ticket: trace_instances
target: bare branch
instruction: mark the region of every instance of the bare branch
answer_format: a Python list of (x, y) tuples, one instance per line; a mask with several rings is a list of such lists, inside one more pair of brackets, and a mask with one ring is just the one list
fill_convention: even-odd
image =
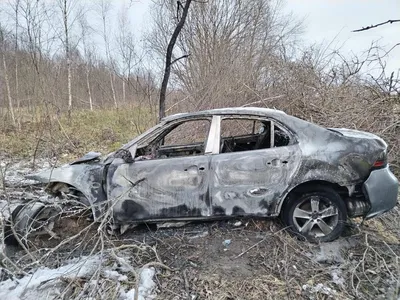
[(185, 54), (187, 55), (184, 55), (178, 58), (175, 59), (171, 62), (171, 66), (172, 65), (182, 59), (186, 58), (190, 56), (190, 54)]
[(400, 22), (400, 19), (395, 19), (397, 20), (389, 20), (385, 22), (380, 23), (375, 25), (371, 25), (366, 27), (364, 27), (360, 29), (353, 30), (352, 32), (359, 32), (368, 30), (374, 28), (387, 24), (391, 24), (396, 22)]

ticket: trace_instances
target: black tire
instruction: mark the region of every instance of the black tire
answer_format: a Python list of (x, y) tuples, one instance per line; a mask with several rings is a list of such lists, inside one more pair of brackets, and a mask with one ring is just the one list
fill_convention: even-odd
[(14, 235), (14, 234), (11, 228), (14, 226), (14, 221), (16, 217), (25, 205), (18, 205), (12, 212), (11, 216), (6, 220), (4, 228), (4, 236), (3, 238), (5, 245), (12, 246), (16, 246), (20, 244)]
[[(10, 219), (6, 222), (5, 230), (4, 241), (6, 245), (17, 245), (22, 242), (25, 246), (28, 246), (28, 239), (31, 231), (37, 230), (47, 222), (53, 219), (58, 215), (60, 211), (52, 206), (46, 206), (46, 204), (38, 201), (32, 201), (18, 206), (17, 206), (15, 210), (13, 211)], [(18, 237), (18, 240), (15, 235), (14, 236), (14, 230)]]
[(282, 210), (281, 216), (284, 223), (292, 233), (309, 241), (314, 242), (326, 242), (333, 241), (341, 235), (345, 227), (347, 219), (347, 211), (345, 203), (337, 192), (333, 189), (329, 187), (321, 185), (314, 185), (299, 190), (290, 194)]

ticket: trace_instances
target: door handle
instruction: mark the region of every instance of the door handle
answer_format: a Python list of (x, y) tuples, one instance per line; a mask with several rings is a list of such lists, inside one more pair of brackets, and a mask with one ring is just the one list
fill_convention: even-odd
[(200, 171), (204, 171), (205, 169), (205, 167), (203, 166), (199, 166), (193, 165), (189, 167), (187, 167), (183, 170), (186, 172), (190, 170), (194, 171), (195, 170)]
[(271, 165), (276, 167), (280, 165), (281, 164), (285, 165), (289, 163), (288, 162), (287, 160), (274, 159), (271, 161), (267, 162), (267, 165)]

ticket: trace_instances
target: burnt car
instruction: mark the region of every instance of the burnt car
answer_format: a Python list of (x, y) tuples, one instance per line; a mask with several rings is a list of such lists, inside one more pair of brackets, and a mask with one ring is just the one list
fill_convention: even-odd
[[(370, 133), (348, 129), (324, 128), (274, 109), (258, 108), (227, 108), (172, 115), (165, 118), (158, 124), (119, 149), (102, 159), (99, 153), (89, 153), (80, 159), (69, 164), (27, 177), (47, 184), (47, 191), (55, 196), (67, 188), (78, 192), (80, 201), (90, 207), (96, 221), (107, 211), (112, 216), (113, 224), (120, 225), (154, 222), (203, 220), (244, 217), (281, 217), (286, 226), (299, 235), (313, 241), (332, 241), (341, 234), (348, 219), (355, 217), (372, 218), (390, 210), (396, 205), (398, 194), (398, 181), (389, 169), (387, 162), (387, 145), (381, 138)], [(43, 207), (35, 203), (21, 208), (13, 214), (14, 223), (21, 224), (17, 229), (22, 232), (27, 225), (26, 216), (33, 220)]]

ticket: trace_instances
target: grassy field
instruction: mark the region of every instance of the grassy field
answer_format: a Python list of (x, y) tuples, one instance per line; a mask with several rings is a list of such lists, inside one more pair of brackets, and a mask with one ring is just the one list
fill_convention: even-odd
[(144, 131), (155, 123), (156, 118), (149, 110), (138, 107), (130, 107), (121, 109), (100, 109), (92, 111), (86, 110), (72, 111), (70, 118), (67, 113), (59, 114), (53, 111), (37, 110), (33, 112), (24, 111), (19, 113), (19, 127), (10, 126), (8, 121), (0, 122), (0, 151), (3, 155), (18, 158), (30, 158), (37, 157), (52, 158), (56, 157), (63, 161), (79, 156), (89, 151), (98, 151), (104, 154), (113, 151)]

